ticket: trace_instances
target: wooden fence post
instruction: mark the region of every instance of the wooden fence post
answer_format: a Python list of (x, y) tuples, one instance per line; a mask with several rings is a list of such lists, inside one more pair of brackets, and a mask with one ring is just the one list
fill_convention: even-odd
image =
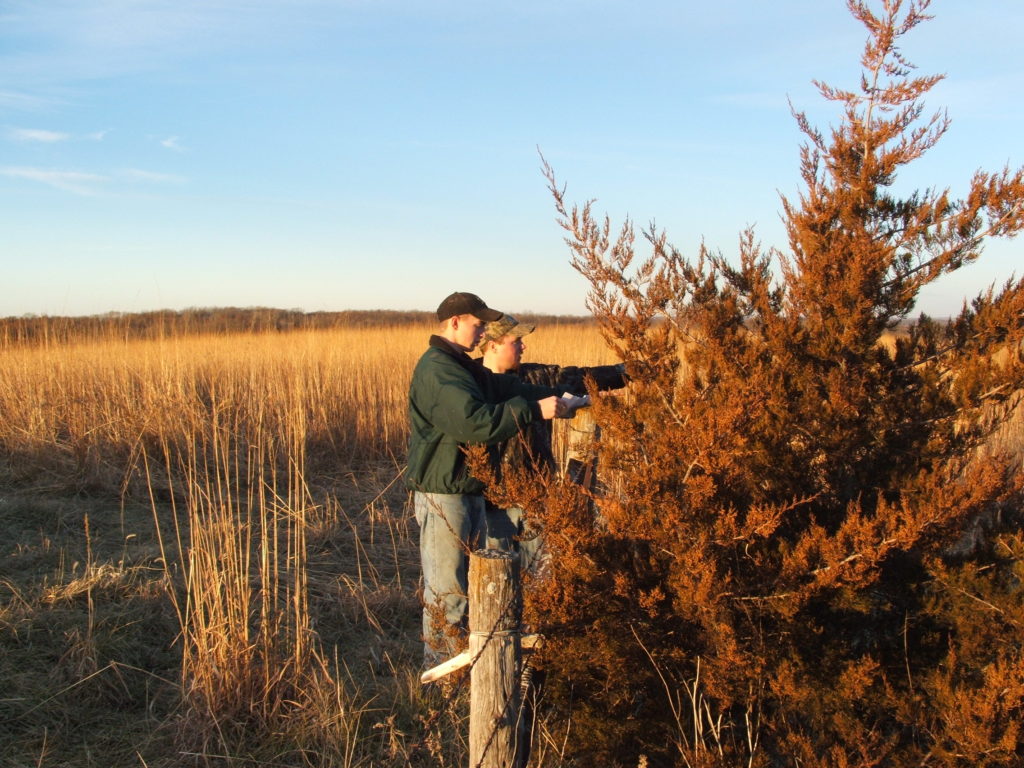
[(519, 590), (519, 559), (515, 554), (494, 550), (478, 550), (470, 557), (469, 580), (469, 655), (472, 663), (469, 738), (470, 768), (513, 768), (519, 765), (520, 750), (517, 743), (518, 721), (520, 714), (519, 672), (520, 668), (520, 628), (521, 606)]

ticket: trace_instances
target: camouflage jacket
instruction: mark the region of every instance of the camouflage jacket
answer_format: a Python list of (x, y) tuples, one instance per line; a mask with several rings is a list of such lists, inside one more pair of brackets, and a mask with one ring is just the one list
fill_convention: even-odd
[[(561, 366), (538, 363), (522, 363), (516, 374), (521, 380), (530, 385), (556, 388), (560, 395), (566, 392), (576, 395), (585, 395), (587, 391), (585, 381), (588, 376), (593, 379), (599, 391), (623, 388), (627, 379), (622, 365), (614, 365), (587, 367)], [(557, 467), (552, 448), (552, 420), (535, 420), (522, 426), (517, 435), (499, 444), (501, 470), (526, 468), (538, 471), (554, 471)]]

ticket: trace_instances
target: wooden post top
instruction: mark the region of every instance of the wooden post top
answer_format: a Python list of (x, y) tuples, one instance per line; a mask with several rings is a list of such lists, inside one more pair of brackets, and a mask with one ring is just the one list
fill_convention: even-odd
[(472, 552), (472, 556), (481, 558), (490, 559), (512, 560), (516, 559), (516, 555), (514, 553), (493, 549), (479, 549)]

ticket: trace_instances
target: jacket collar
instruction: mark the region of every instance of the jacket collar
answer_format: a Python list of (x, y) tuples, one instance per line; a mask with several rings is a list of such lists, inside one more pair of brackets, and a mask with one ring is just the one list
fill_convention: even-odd
[(482, 386), (484, 380), (489, 372), (482, 364), (480, 360), (471, 358), (463, 351), (458, 350), (442, 337), (438, 335), (432, 335), (429, 340), (429, 346), (437, 349), (449, 355), (458, 363), (468, 371)]
[(457, 349), (443, 337), (438, 335), (431, 335), (429, 341), (429, 346), (437, 348), (456, 358), (464, 358), (469, 360), (468, 355), (464, 352)]

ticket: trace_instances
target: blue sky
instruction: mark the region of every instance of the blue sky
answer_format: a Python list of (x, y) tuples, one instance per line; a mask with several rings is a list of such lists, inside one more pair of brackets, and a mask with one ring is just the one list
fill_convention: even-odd
[[(474, 290), (499, 309), (583, 314), (586, 285), (572, 269), (540, 167), (538, 146), (575, 202), (591, 199), (618, 224), (627, 214), (640, 226), (654, 221), (684, 253), (694, 253), (700, 242), (733, 255), (741, 228), (754, 224), (762, 244), (784, 246), (778, 194), (797, 195), (799, 135), (786, 99), (825, 128), (835, 117), (810, 84), (814, 78), (854, 88), (865, 33), (839, 0), (719, 0), (715, 3), (588, 0), (466, 2), (455, 0), (0, 0), (0, 252), (5, 266), (0, 315), (72, 315), (199, 306), (267, 306), (310, 310), (431, 309), (451, 290)], [(928, 109), (947, 108), (953, 124), (945, 139), (902, 179), (914, 187), (949, 186), (961, 194), (974, 170), (1021, 166), (1024, 5), (1013, 0), (934, 0), (934, 18), (904, 40), (904, 51), (922, 72), (948, 74), (927, 98)], [(923, 294), (918, 308), (938, 316), (958, 310), (962, 300), (1021, 271), (1021, 241), (990, 244), (980, 262)]]

